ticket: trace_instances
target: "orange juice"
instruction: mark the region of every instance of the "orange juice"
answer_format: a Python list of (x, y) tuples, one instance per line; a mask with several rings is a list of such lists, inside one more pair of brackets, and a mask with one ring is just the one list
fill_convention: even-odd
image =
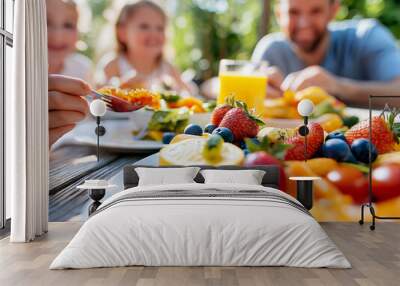
[(216, 104), (224, 104), (227, 97), (232, 96), (237, 100), (242, 101), (246, 103), (249, 109), (255, 109), (255, 114), (259, 116), (264, 116), (264, 100), (266, 96), (267, 80), (267, 76), (255, 75), (244, 75), (237, 73), (224, 72), (219, 74), (220, 86), (220, 93)]

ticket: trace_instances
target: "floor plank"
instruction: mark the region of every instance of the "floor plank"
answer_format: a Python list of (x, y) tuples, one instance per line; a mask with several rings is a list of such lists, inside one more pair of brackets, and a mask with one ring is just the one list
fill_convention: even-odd
[(71, 239), (81, 226), (80, 222), (66, 222), (62, 223), (50, 223), (50, 229), (49, 233), (29, 244), (10, 244), (7, 238), (0, 241), (0, 285), (5, 286), (27, 285), (31, 286), (40, 285), (86, 285), (106, 285), (169, 286), (191, 285), (196, 286), (222, 285), (233, 286), (297, 285), (316, 286), (322, 285), (393, 286), (398, 285), (398, 274), (400, 270), (400, 224), (392, 222), (379, 222), (375, 232), (371, 232), (367, 226), (360, 226), (355, 223), (325, 223), (321, 224), (331, 238), (345, 254), (352, 264), (353, 268), (348, 270), (336, 269), (316, 269), (273, 267), (144, 267), (106, 268), (98, 269), (49, 271), (48, 266), (55, 257)]
[[(88, 179), (103, 179), (110, 180), (115, 175), (120, 172), (125, 165), (132, 164), (143, 158), (143, 155), (128, 155), (122, 156), (111, 161), (106, 165), (99, 168), (83, 174), (78, 178), (75, 177), (75, 181), (70, 183), (62, 188), (56, 193), (49, 196), (49, 221), (55, 222), (70, 221), (83, 221), (87, 219), (88, 215), (87, 213), (88, 207), (92, 202), (87, 194), (87, 190), (78, 190), (76, 187)], [(106, 192), (106, 198), (115, 193), (114, 190)], [(121, 189), (116, 190), (121, 192)]]

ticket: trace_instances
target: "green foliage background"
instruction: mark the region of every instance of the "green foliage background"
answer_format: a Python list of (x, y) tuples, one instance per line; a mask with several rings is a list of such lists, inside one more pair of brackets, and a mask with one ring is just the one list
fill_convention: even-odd
[[(172, 35), (171, 43), (175, 53), (174, 62), (181, 70), (194, 69), (199, 80), (204, 80), (217, 74), (219, 59), (223, 58), (242, 59), (249, 59), (259, 37), (259, 32), (262, 10), (262, 0), (176, 0), (170, 21), (172, 28)], [(342, 6), (338, 16), (338, 20), (367, 17), (376, 18), (391, 30), (397, 39), (400, 39), (400, 0), (342, 0)], [(93, 19), (90, 32), (81, 37), (87, 43), (87, 47), (83, 52), (93, 58), (95, 53), (97, 36), (106, 21), (103, 15), (106, 8), (111, 4), (112, 0), (87, 0), (92, 13)], [(272, 14), (269, 31), (274, 31), (278, 30)], [(274, 1), (272, 0), (271, 7)]]

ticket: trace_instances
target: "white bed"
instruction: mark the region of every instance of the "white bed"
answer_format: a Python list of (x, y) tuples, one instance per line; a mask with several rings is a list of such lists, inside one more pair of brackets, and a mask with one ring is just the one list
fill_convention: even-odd
[[(51, 264), (50, 269), (108, 267), (136, 265), (155, 266), (277, 266), (351, 268), (349, 262), (310, 214), (292, 197), (276, 189), (264, 186), (229, 184), (203, 184), (193, 183), (189, 184), (150, 186), (134, 187), (117, 194), (105, 201), (98, 210), (82, 227), (70, 243)], [(195, 193), (200, 196), (191, 196)]]

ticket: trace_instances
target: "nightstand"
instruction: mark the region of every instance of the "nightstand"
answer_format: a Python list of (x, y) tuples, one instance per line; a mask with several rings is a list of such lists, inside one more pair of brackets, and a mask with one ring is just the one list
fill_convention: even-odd
[(307, 210), (311, 210), (313, 206), (313, 181), (322, 179), (319, 177), (290, 177), (289, 179), (297, 182), (297, 200), (302, 203)]
[(88, 212), (89, 216), (97, 210), (97, 209), (101, 204), (100, 200), (105, 196), (106, 190), (108, 188), (114, 187), (114, 185), (109, 185), (107, 181), (105, 180), (86, 180), (84, 184), (76, 187), (79, 189), (87, 189), (89, 197), (93, 200), (93, 202), (89, 207)]

